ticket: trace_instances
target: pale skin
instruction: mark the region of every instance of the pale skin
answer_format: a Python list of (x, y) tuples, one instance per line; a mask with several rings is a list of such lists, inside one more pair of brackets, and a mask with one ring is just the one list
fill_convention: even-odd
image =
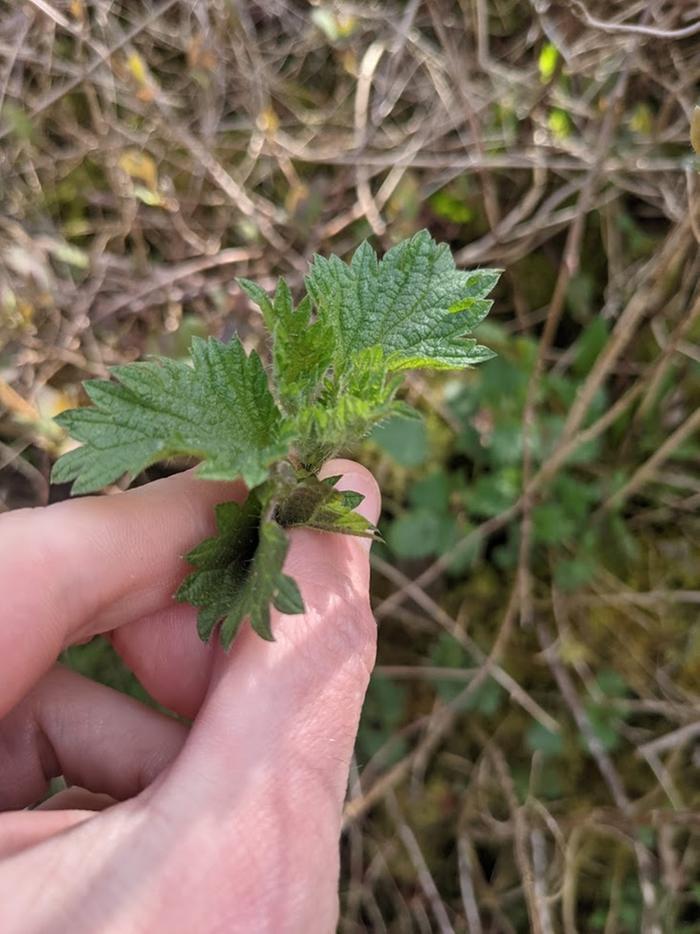
[[(247, 932), (332, 932), (337, 924), (340, 818), (358, 719), (374, 659), (376, 630), (368, 601), (369, 544), (361, 539), (304, 530), (294, 531), (285, 570), (298, 580), (307, 607), (304, 616), (283, 617), (272, 611), (276, 643), (265, 643), (245, 625), (229, 653), (197, 640), (194, 609), (173, 603), (172, 595), (187, 568), (180, 556), (213, 531), (213, 504), (244, 495), (241, 486), (196, 480), (190, 472), (112, 496), (93, 497), (0, 516), (0, 930), (5, 934), (131, 934)], [(193, 721), (191, 728), (55, 664), (61, 649), (104, 632), (153, 697), (165, 707)], [(359, 510), (372, 522), (377, 520), (380, 500), (376, 483), (362, 467), (347, 460), (328, 463), (322, 475), (344, 474), (338, 486), (366, 494)], [(71, 786), (34, 810), (23, 810), (45, 796), (48, 778), (62, 773)]]

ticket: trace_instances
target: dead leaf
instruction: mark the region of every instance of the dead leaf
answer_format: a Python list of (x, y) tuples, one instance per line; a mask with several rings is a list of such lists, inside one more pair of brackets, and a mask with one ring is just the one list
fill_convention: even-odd
[(128, 149), (119, 157), (118, 165), (133, 180), (141, 181), (151, 192), (157, 193), (159, 189), (158, 180), (158, 172), (156, 164), (152, 157), (147, 153), (137, 149)]
[(156, 95), (156, 86), (143, 59), (135, 50), (128, 55), (126, 63), (127, 69), (137, 86), (136, 96), (143, 102), (149, 102), (154, 100)]
[(700, 156), (700, 106), (695, 105), (691, 119), (690, 128), (690, 138), (691, 144), (696, 154)]
[(69, 12), (74, 19), (81, 23), (85, 21), (85, 9), (82, 0), (71, 0), (69, 7)]
[(206, 71), (214, 71), (217, 64), (217, 58), (213, 50), (206, 43), (202, 35), (195, 35), (190, 41), (187, 46), (186, 52), (188, 65), (190, 69), (200, 69)]
[(279, 129), (279, 119), (276, 113), (272, 107), (267, 107), (260, 112), (257, 118), (256, 124), (259, 130), (267, 135), (273, 135)]

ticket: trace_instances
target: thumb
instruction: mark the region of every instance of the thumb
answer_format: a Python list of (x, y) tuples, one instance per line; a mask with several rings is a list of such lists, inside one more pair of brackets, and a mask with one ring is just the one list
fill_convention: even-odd
[[(161, 806), (174, 810), (176, 823), (186, 816), (189, 837), (197, 824), (201, 829), (203, 850), (212, 848), (212, 833), (219, 842), (214, 866), (198, 863), (211, 888), (211, 873), (223, 872), (239, 909), (250, 904), (259, 930), (268, 930), (259, 913), (269, 911), (270, 930), (297, 930), (289, 917), (290, 905), (299, 910), (299, 930), (326, 930), (316, 924), (321, 909), (328, 914), (328, 930), (332, 929), (337, 896), (338, 841), (349, 766), (361, 709), (375, 655), (376, 627), (369, 604), (369, 542), (359, 538), (300, 529), (293, 531), (285, 570), (298, 581), (305, 603), (305, 613), (288, 618), (272, 610), (272, 625), (276, 641), (268, 644), (245, 626), (228, 656), (220, 652), (211, 688), (183, 752), (158, 792)], [(361, 492), (365, 498), (358, 508), (372, 522), (377, 522), (380, 507), (379, 490), (371, 474), (354, 462), (337, 460), (326, 464), (322, 476), (342, 475), (337, 488)], [(315, 923), (304, 929), (306, 911)]]

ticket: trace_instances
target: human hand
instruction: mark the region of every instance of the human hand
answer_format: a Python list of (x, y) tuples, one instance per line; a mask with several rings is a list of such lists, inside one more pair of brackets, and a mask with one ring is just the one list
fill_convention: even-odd
[[(341, 810), (357, 723), (375, 653), (375, 627), (368, 601), (369, 541), (295, 529), (285, 569), (298, 581), (307, 607), (304, 616), (283, 618), (273, 610), (274, 643), (266, 643), (245, 626), (227, 656), (215, 642), (206, 646), (196, 638), (194, 610), (170, 599), (186, 569), (180, 556), (213, 530), (213, 505), (245, 494), (241, 486), (202, 481), (184, 473), (116, 496), (93, 497), (0, 517), (0, 819), (0, 930), (4, 934), (69, 931), (73, 934), (157, 932), (331, 932), (336, 924)], [(118, 693), (54, 664), (61, 649), (104, 632), (150, 694), (162, 705), (194, 722), (191, 729)], [(374, 523), (379, 515), (379, 490), (368, 472), (350, 461), (328, 463), (323, 475), (345, 474), (337, 486), (366, 494), (359, 510)], [(61, 773), (73, 786), (32, 811), (20, 810), (44, 796), (48, 779)]]

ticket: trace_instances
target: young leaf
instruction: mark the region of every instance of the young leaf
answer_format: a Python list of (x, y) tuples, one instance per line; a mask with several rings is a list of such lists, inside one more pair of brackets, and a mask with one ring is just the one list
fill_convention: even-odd
[(285, 528), (308, 527), (323, 531), (338, 532), (370, 538), (378, 538), (378, 529), (360, 514), (354, 511), (364, 498), (361, 494), (351, 491), (338, 491), (332, 485), (312, 475), (297, 484), (277, 506), (275, 512), (275, 517), (278, 523)]
[(241, 506), (234, 502), (223, 503), (215, 507), (218, 534), (203, 541), (185, 556), (185, 560), (197, 569), (186, 577), (175, 595), (176, 600), (189, 603), (201, 609), (198, 615), (198, 631), (201, 638), (207, 642), (216, 624), (228, 614), (234, 597), (245, 577), (247, 568), (258, 546), (261, 505), (257, 496), (251, 494)]
[(374, 425), (388, 418), (399, 410), (403, 412), (411, 407), (393, 400), (402, 378), (389, 372), (383, 352), (379, 346), (364, 348), (356, 354), (352, 368), (327, 381), (317, 399), (298, 413), (293, 424), (293, 433), (304, 441), (300, 446), (303, 461), (316, 468), (332, 452), (359, 440), (369, 434)]
[(329, 325), (321, 321), (311, 322), (311, 302), (306, 296), (295, 310), (289, 286), (283, 280), (279, 280), (273, 301), (256, 284), (244, 279), (238, 279), (241, 285), (249, 296), (260, 308), (273, 338), (273, 361), (274, 383), (279, 398), (286, 411), (297, 412), (305, 406), (318, 389), (321, 379), (331, 363), (333, 351), (333, 334)]
[(358, 248), (348, 266), (335, 255), (328, 258), (316, 257), (305, 284), (318, 310), (319, 320), (331, 322), (335, 337), (334, 365), (341, 371), (352, 365), (357, 352), (372, 346), (381, 346), (390, 370), (429, 367), (443, 369), (460, 368), (489, 359), (494, 353), (463, 337), (484, 319), (493, 303), (485, 299), (499, 279), (499, 270), (487, 269), (468, 272), (457, 270), (447, 244), (438, 245), (424, 229), (393, 248), (379, 262), (373, 249), (365, 242)]
[(253, 629), (266, 640), (273, 640), (270, 624), (270, 602), (282, 613), (295, 614), (303, 612), (304, 605), (296, 583), (281, 571), (288, 548), (287, 533), (275, 522), (261, 519), (261, 502), (255, 494), (251, 494), (242, 506), (232, 502), (222, 504), (216, 507), (218, 535), (203, 542), (186, 556), (186, 560), (197, 568), (184, 581), (175, 595), (176, 599), (199, 607), (198, 629), (201, 639), (208, 641), (216, 625), (221, 622), (221, 640), (225, 648), (229, 647), (244, 620), (249, 617)]
[(192, 339), (193, 367), (164, 357), (152, 362), (134, 363), (112, 369), (118, 381), (88, 380), (84, 387), (95, 406), (63, 412), (56, 420), (85, 446), (65, 454), (56, 464), (51, 477), (54, 482), (74, 481), (73, 493), (96, 491), (128, 473), (134, 476), (156, 461), (179, 455), (201, 457), (200, 476), (217, 480), (241, 477), (250, 488), (267, 479), (269, 465), (287, 455), (289, 444), (283, 420), (268, 387), (266, 374), (257, 353), (246, 354), (237, 338), (226, 344), (213, 340)]

